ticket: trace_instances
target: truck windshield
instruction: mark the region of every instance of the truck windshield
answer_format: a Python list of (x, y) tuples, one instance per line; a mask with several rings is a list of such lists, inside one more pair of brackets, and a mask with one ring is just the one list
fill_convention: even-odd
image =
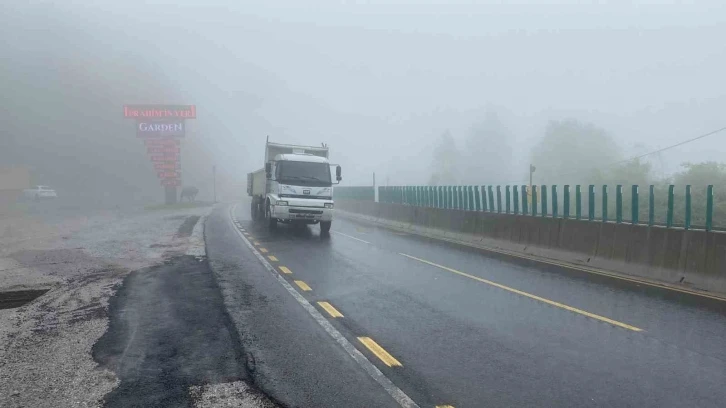
[(281, 161), (277, 163), (277, 180), (286, 183), (312, 186), (329, 187), (332, 185), (330, 167), (327, 163), (302, 162), (290, 161)]

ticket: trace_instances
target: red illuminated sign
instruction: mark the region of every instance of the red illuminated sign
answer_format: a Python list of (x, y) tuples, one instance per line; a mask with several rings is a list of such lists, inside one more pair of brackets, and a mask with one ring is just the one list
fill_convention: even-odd
[(180, 148), (176, 147), (167, 147), (163, 146), (155, 147), (157, 146), (147, 147), (147, 151), (149, 154), (166, 153), (179, 154), (180, 152)]
[(196, 119), (196, 109), (195, 105), (124, 105), (124, 118), (145, 119)]
[(181, 180), (177, 179), (162, 179), (161, 181), (161, 185), (167, 187), (177, 187), (181, 186)]
[(175, 138), (148, 138), (144, 140), (144, 144), (148, 147), (172, 147), (180, 145), (180, 140)]
[(181, 174), (177, 172), (173, 171), (167, 171), (165, 172), (163, 171), (158, 173), (158, 177), (162, 179), (171, 179), (180, 178)]
[(154, 165), (154, 169), (157, 170), (179, 170), (180, 168), (180, 163), (176, 162), (155, 162)]
[(174, 162), (178, 161), (179, 157), (178, 155), (174, 154), (165, 153), (163, 154), (155, 154), (151, 155), (151, 161), (154, 162)]

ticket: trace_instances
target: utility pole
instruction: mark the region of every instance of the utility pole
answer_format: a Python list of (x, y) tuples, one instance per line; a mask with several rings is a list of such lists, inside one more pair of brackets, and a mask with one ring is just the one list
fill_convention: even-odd
[(213, 185), (214, 199), (214, 203), (217, 203), (216, 183), (216, 165), (213, 165)]

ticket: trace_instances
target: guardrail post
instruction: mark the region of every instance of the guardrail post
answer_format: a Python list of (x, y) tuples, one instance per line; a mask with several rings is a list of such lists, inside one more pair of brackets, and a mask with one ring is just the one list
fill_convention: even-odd
[(510, 190), (510, 186), (508, 185), (506, 186), (505, 187), (505, 197), (506, 213), (510, 215), (511, 205)]
[(686, 189), (685, 216), (685, 228), (686, 230), (690, 229), (691, 225), (691, 185), (686, 185)]
[(582, 200), (581, 187), (580, 185), (576, 185), (575, 192), (576, 198), (575, 202), (576, 210), (576, 219), (580, 221), (582, 214)]
[(622, 203), (623, 199), (622, 190), (622, 185), (616, 185), (616, 223), (622, 223)]
[(706, 231), (712, 231), (712, 221), (713, 211), (714, 189), (714, 185), (707, 185), (707, 192), (706, 215)]
[(495, 212), (494, 201), (494, 196), (493, 189), (491, 185), (488, 186), (489, 204), (489, 208), (490, 212)]
[(568, 185), (564, 185), (563, 198), (564, 203), (563, 204), (563, 215), (565, 219), (569, 219), (570, 211), (570, 186)]
[(465, 187), (463, 186), (459, 186), (458, 191), (459, 202), (459, 206), (458, 209), (463, 210), (465, 209), (465, 196), (464, 191)]
[(482, 211), (481, 198), (481, 191), (480, 186), (474, 186), (474, 190), (475, 200), (476, 211)]
[(498, 184), (496, 187), (496, 191), (497, 209), (497, 213), (501, 213), (502, 211), (501, 189), (499, 185)]
[(594, 185), (589, 185), (588, 188), (588, 218), (589, 222), (594, 220), (595, 212), (595, 196)]
[(470, 190), (470, 210), (473, 211), (478, 211), (477, 206), (477, 195), (478, 197), (477, 190), (476, 186), (471, 185), (473, 186), (469, 186)]
[(482, 210), (485, 211), (489, 211), (488, 208), (487, 188), (486, 186), (481, 186), (482, 206)]
[(542, 208), (541, 215), (545, 218), (548, 214), (547, 187), (546, 185), (542, 185), (540, 195), (541, 193), (541, 210)]
[(434, 187), (430, 186), (426, 186), (427, 194), (427, 206), (430, 207), (435, 207), (435, 200)]
[(654, 223), (655, 203), (655, 198), (654, 185), (650, 185), (649, 188), (649, 210), (648, 225), (653, 227)]
[(512, 186), (512, 188), (513, 198), (512, 196), (514, 214), (517, 215), (519, 214), (519, 198), (518, 187), (519, 186), (516, 185)]
[(532, 190), (532, 216), (536, 216), (537, 214), (537, 188), (536, 184), (531, 186)]
[(674, 185), (669, 185), (668, 190), (667, 214), (666, 227), (670, 229), (673, 225), (674, 200)]
[(639, 189), (638, 185), (632, 185), (631, 190), (631, 224), (635, 225), (639, 223)]
[(602, 222), (604, 223), (608, 221), (608, 204), (607, 197), (608, 199), (607, 185), (603, 185), (602, 188)]
[(558, 201), (557, 188), (556, 184), (551, 186), (552, 200), (552, 217), (557, 219), (558, 215)]
[(529, 212), (528, 205), (528, 194), (526, 185), (522, 185), (521, 187), (522, 195), (522, 214), (526, 216)]

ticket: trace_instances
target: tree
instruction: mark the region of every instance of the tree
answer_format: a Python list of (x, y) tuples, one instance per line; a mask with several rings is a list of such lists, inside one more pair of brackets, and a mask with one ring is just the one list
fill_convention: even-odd
[(592, 183), (595, 178), (602, 177), (606, 167), (621, 158), (620, 149), (607, 131), (593, 124), (583, 123), (573, 119), (558, 121), (551, 121), (546, 128), (544, 137), (534, 147), (532, 153), (532, 162), (537, 168), (535, 175), (536, 184)]
[(726, 186), (726, 164), (711, 162), (681, 164), (684, 170), (674, 175), (673, 180), (676, 190), (676, 196), (674, 208), (674, 222), (682, 224), (685, 220), (685, 193), (686, 185), (691, 185), (692, 196), (691, 210), (692, 214), (691, 221), (693, 226), (704, 226), (706, 211), (706, 194), (708, 185), (714, 185), (714, 210), (713, 217), (714, 225), (721, 226), (726, 226), (726, 191), (723, 186)]
[(467, 184), (496, 183), (501, 183), (512, 179), (512, 148), (510, 144), (512, 134), (502, 123), (495, 112), (488, 111), (484, 120), (472, 126), (465, 144), (465, 152), (462, 158), (463, 167), (462, 182)]
[(433, 154), (432, 173), (429, 180), (429, 185), (453, 185), (460, 183), (460, 176), (458, 166), (460, 159), (460, 153), (457, 148), (455, 141), (448, 130), (442, 134)]

